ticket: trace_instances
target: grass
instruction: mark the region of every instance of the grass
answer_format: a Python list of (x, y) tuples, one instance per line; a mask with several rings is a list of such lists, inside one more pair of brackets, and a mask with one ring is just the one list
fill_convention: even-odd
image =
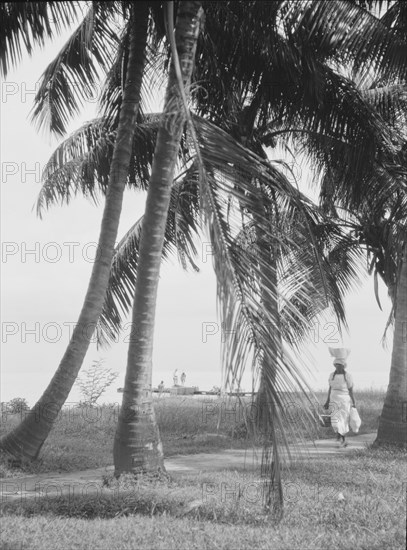
[[(202, 452), (215, 452), (221, 449), (250, 447), (253, 443), (247, 435), (244, 420), (245, 414), (250, 416), (251, 409), (247, 399), (242, 405), (234, 398), (204, 399), (178, 396), (176, 397), (162, 397), (156, 400), (156, 413), (166, 458), (178, 454), (192, 454)], [(61, 412), (50, 435), (43, 446), (40, 459), (34, 463), (25, 465), (23, 469), (28, 473), (41, 473), (55, 471), (67, 472), (108, 466), (112, 464), (112, 449), (119, 408), (118, 404), (110, 406), (103, 406), (93, 409), (72, 406)], [(384, 399), (384, 393), (375, 391), (363, 391), (356, 395), (358, 409), (363, 422), (359, 433), (369, 433), (376, 430)], [(329, 428), (321, 428), (315, 424), (306, 426), (309, 430), (308, 437), (315, 439), (334, 437), (333, 431)], [(298, 398), (294, 395), (290, 401), (296, 406), (291, 408), (294, 432), (303, 432), (303, 425), (296, 420), (302, 416)], [(3, 416), (0, 434), (6, 433), (21, 420), (20, 414)], [(16, 475), (15, 470), (9, 469), (4, 461), (0, 461), (0, 477), (10, 477)], [(325, 402), (326, 396), (322, 392), (316, 395), (320, 403)]]
[[(264, 510), (264, 491), (268, 481), (241, 471), (227, 471), (154, 478), (123, 476), (118, 480), (105, 474), (103, 488), (94, 495), (47, 496), (8, 502), (5, 498), (0, 509), (1, 549), (19, 550), (90, 549), (94, 550), (170, 549), (245, 549), (249, 548), (298, 550), (325, 549), (381, 550), (405, 548), (406, 480), (405, 451), (380, 448), (361, 451), (332, 458), (297, 462), (283, 471), (284, 514), (281, 520)], [(179, 397), (157, 399), (156, 411), (166, 455), (216, 451), (221, 448), (249, 446), (239, 406), (232, 414), (233, 403), (222, 400), (205, 401)], [(106, 466), (112, 464), (112, 448), (118, 408), (105, 406), (95, 410), (73, 408), (62, 413), (44, 447), (41, 461), (24, 469), (28, 472), (68, 471)], [(361, 433), (375, 431), (385, 394), (368, 390), (355, 396), (363, 423)], [(314, 427), (310, 430), (316, 438), (328, 436), (332, 430)], [(8, 431), (20, 418), (9, 416), (2, 425), (2, 432)], [(4, 477), (23, 474), (3, 464), (0, 474)], [(320, 402), (324, 402), (326, 395), (317, 395)]]
[(265, 482), (236, 470), (205, 474), (176, 476), (172, 479), (143, 477), (136, 480), (126, 477), (119, 480), (105, 479), (110, 488), (110, 493), (84, 497), (50, 497), (3, 504), (1, 512), (2, 548), (13, 548), (50, 550), (54, 548), (104, 550), (108, 548), (117, 549), (150, 548), (158, 549), (269, 548), (293, 550), (304, 550), (334, 548), (360, 550), (405, 548), (405, 519), (406, 493), (405, 452), (398, 450), (379, 449), (361, 451), (335, 458), (297, 463), (284, 473), (285, 512), (279, 523), (275, 517), (264, 512), (262, 492)]

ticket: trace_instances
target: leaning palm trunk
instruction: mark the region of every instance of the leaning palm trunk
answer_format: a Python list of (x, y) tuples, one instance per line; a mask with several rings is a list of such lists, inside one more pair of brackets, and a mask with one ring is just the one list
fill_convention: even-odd
[(124, 91), (123, 100), (109, 178), (109, 184), (101, 226), (97, 257), (94, 264), (83, 306), (77, 323), (66, 351), (58, 368), (46, 390), (33, 409), (17, 427), (0, 441), (0, 449), (17, 458), (36, 459), (61, 409), (67, 398), (76, 379), (89, 346), (92, 335), (103, 307), (117, 235), (124, 191), (132, 150), (132, 143), (140, 99), (140, 94), (145, 62), (145, 50), (147, 39), (148, 11), (147, 3), (140, 1), (135, 9), (137, 16), (133, 20), (130, 43), (127, 78)]
[[(164, 469), (162, 446), (153, 408), (151, 392), (153, 337), (157, 291), (166, 224), (171, 194), (171, 186), (174, 176), (181, 137), (186, 117), (182, 103), (174, 65), (174, 55), (166, 91), (164, 119), (158, 133), (142, 228), (132, 320), (132, 335), (130, 339), (122, 405), (118, 421), (114, 444), (114, 463), (116, 477), (125, 472), (136, 473)], [(177, 17), (175, 39), (181, 67), (183, 85), (187, 92), (190, 83), (200, 25), (200, 19), (203, 13), (200, 2), (186, 1), (180, 2)]]
[(395, 316), (395, 323), (392, 354), (389, 385), (388, 386), (382, 413), (380, 417), (378, 432), (375, 445), (386, 444), (407, 445), (407, 339), (406, 335), (407, 319), (407, 243), (404, 247), (404, 253), (396, 293)]

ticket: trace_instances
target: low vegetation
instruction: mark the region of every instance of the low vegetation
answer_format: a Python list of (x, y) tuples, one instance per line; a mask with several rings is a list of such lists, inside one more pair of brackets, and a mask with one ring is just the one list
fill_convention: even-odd
[[(206, 473), (134, 478), (128, 475), (115, 480), (111, 473), (104, 475), (99, 490), (92, 494), (67, 494), (60, 496), (23, 497), (17, 500), (3, 499), (0, 513), (2, 549), (50, 550), (54, 548), (92, 550), (147, 548), (162, 549), (241, 549), (252, 548), (302, 550), (334, 548), (359, 550), (400, 549), (405, 547), (406, 478), (405, 471), (405, 451), (381, 448), (364, 450), (331, 458), (296, 462), (283, 472), (285, 508), (282, 519), (264, 511), (264, 491), (269, 483), (256, 472), (230, 470)], [(160, 397), (155, 404), (167, 456), (179, 453), (213, 452), (221, 448), (250, 446), (242, 417), (245, 404), (222, 399), (202, 400), (180, 397)], [(24, 466), (25, 472), (69, 471), (110, 465), (118, 406), (70, 407), (62, 412), (37, 464)], [(384, 398), (384, 393), (368, 391), (358, 394), (358, 406), (363, 422), (361, 434), (375, 431)], [(3, 461), (1, 475), (6, 477), (24, 474)], [(2, 431), (6, 431), (20, 418), (8, 414), (3, 417)], [(310, 428), (315, 437), (327, 437), (332, 431), (315, 425)], [(316, 396), (323, 403), (325, 395)]]
[(75, 497), (47, 497), (3, 504), (1, 514), (3, 548), (14, 548), (50, 550), (56, 547), (100, 550), (144, 548), (164, 549), (263, 548), (303, 550), (334, 548), (360, 550), (390, 548), (394, 550), (405, 548), (405, 508), (406, 504), (405, 455), (402, 451), (381, 449), (360, 451), (342, 457), (296, 463), (284, 474), (285, 511), (281, 522), (272, 514), (265, 514), (263, 507), (263, 491), (266, 481), (237, 471), (225, 471), (199, 475), (175, 475), (171, 478), (123, 478), (118, 481), (105, 476), (106, 489), (95, 495)]
[[(246, 429), (245, 417), (250, 419), (250, 403), (247, 398), (243, 403), (234, 398), (195, 398), (179, 396), (168, 397), (164, 395), (156, 400), (156, 412), (162, 438), (165, 455), (169, 457), (178, 454), (190, 454), (202, 452), (211, 452), (228, 448), (247, 448), (253, 445), (252, 440)], [(105, 467), (112, 464), (113, 441), (119, 409), (118, 404), (89, 407), (70, 404), (60, 413), (54, 428), (44, 445), (40, 459), (35, 463), (23, 465), (23, 469), (28, 473), (40, 473), (54, 471), (73, 471), (91, 468)], [(359, 433), (369, 433), (376, 430), (384, 399), (384, 393), (371, 390), (358, 393), (357, 398), (358, 408), (363, 422)], [(296, 432), (303, 434), (303, 424), (299, 422), (301, 414), (298, 398), (294, 395), (290, 402), (297, 406), (290, 407), (291, 422), (289, 437), (293, 438)], [(309, 438), (315, 439), (335, 436), (330, 428), (322, 428), (316, 421), (306, 426)], [(28, 414), (24, 411), (20, 414), (3, 413), (0, 435), (4, 433), (21, 420), (21, 414)], [(0, 475), (3, 477), (16, 475), (16, 471), (9, 468), (4, 460), (0, 464)], [(318, 402), (323, 403), (327, 395), (317, 394)]]

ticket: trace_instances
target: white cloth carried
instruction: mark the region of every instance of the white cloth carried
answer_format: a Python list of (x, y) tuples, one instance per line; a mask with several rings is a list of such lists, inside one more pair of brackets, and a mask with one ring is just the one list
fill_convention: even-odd
[(351, 430), (355, 433), (358, 433), (359, 430), (361, 425), (361, 420), (358, 412), (356, 408), (357, 407), (352, 407), (350, 411), (350, 415), (349, 422)]

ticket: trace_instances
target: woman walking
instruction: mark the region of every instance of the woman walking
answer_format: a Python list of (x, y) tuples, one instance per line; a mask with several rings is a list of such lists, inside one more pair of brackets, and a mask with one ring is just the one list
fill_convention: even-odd
[[(331, 373), (329, 379), (329, 388), (327, 400), (324, 406), (325, 410), (329, 408), (331, 403), (332, 414), (331, 417), (331, 423), (334, 430), (337, 434), (337, 439), (341, 447), (346, 447), (345, 435), (349, 432), (349, 421), (351, 406), (356, 407), (353, 391), (353, 381), (351, 375), (345, 372), (346, 366), (346, 358), (342, 357), (335, 357), (334, 362), (335, 372)], [(330, 350), (332, 354), (338, 350)]]

